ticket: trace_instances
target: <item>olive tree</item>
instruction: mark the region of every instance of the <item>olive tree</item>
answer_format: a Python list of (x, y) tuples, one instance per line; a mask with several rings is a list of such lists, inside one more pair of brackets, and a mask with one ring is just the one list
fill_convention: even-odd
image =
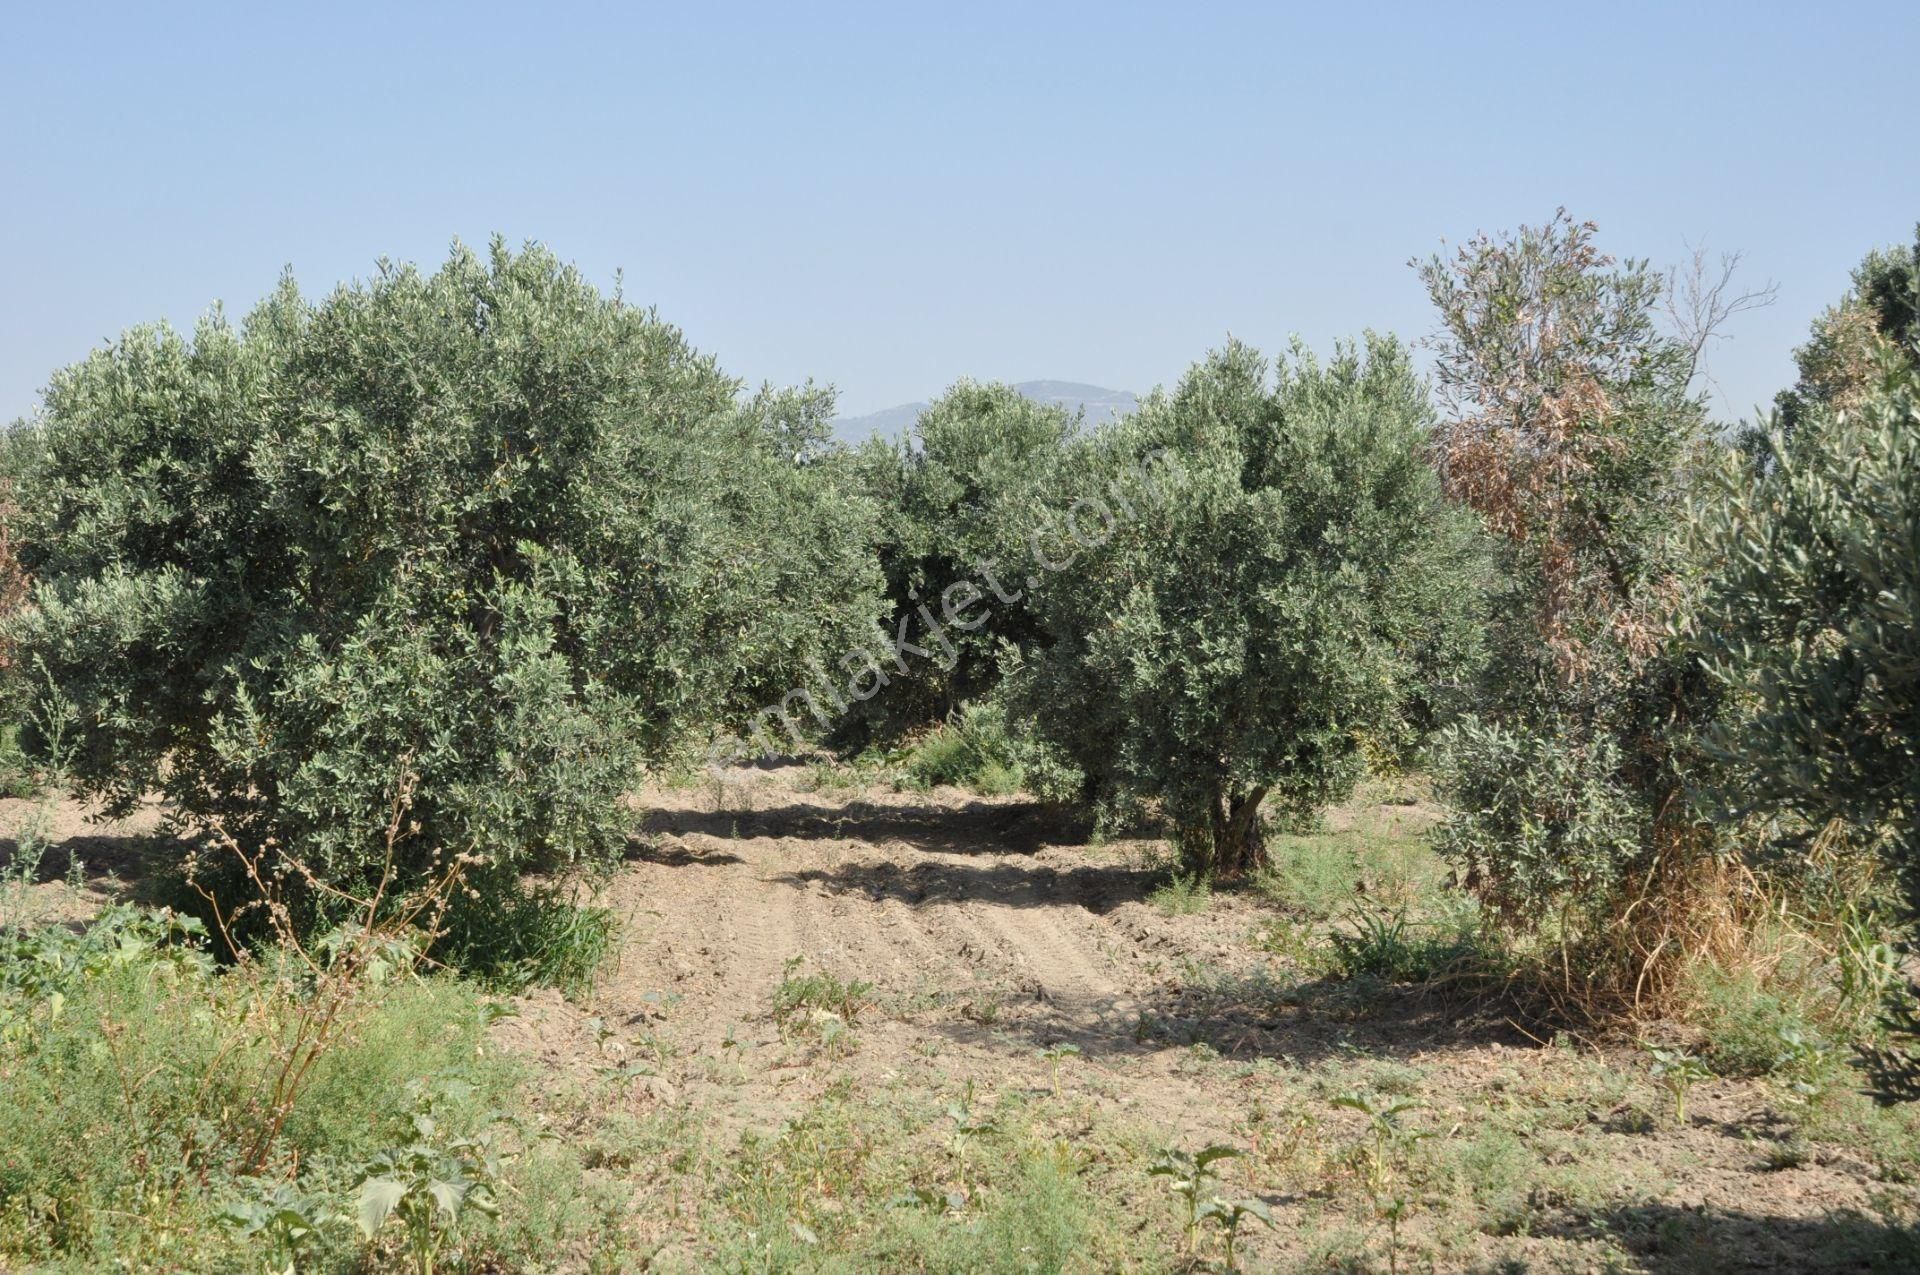
[[(852, 460), (863, 486), (881, 507), (883, 532), (879, 553), (892, 615), (910, 618), (909, 630), (919, 634), (926, 626), (917, 616), (919, 606), (960, 582), (979, 581), (996, 570), (1013, 579), (1026, 572), (1026, 519), (1076, 430), (1076, 417), (1062, 408), (1036, 403), (1005, 384), (960, 381), (929, 405), (902, 438), (870, 441)], [(1010, 589), (997, 601), (991, 621), (974, 628), (943, 626), (938, 659), (920, 660), (878, 695), (855, 706), (860, 727), (883, 734), (937, 720), (994, 689), (1004, 654), (1029, 648), (1037, 632), (1026, 600)]]
[(1669, 280), (1640, 261), (1616, 262), (1597, 248), (1591, 223), (1575, 223), (1562, 212), (1545, 226), (1468, 241), (1452, 259), (1435, 258), (1419, 267), (1443, 324), (1433, 344), (1443, 416), (1434, 453), (1449, 495), (1480, 515), (1495, 541), (1497, 572), (1486, 674), (1472, 713), (1449, 733), (1441, 751), (1440, 780), (1453, 810), (1437, 841), (1497, 918), (1522, 929), (1552, 920), (1562, 938), (1583, 942), (1632, 909), (1657, 931), (1666, 921), (1659, 908), (1633, 908), (1632, 894), (1683, 868), (1702, 831), (1687, 798), (1689, 733), (1707, 709), (1696, 659), (1671, 636), (1686, 590), (1684, 510), (1707, 443), (1704, 406), (1692, 390), (1700, 346), (1663, 326)]
[(241, 843), (305, 865), (322, 881), (348, 887), (384, 870), (389, 809), (405, 802), (397, 868), (415, 871), (449, 853), (475, 856), (474, 877), (498, 894), (525, 872), (607, 862), (623, 847), (637, 767), (762, 704), (875, 620), (872, 505), (837, 488), (811, 459), (825, 436), (830, 400), (811, 389), (750, 396), (651, 312), (600, 292), (541, 248), (514, 253), (497, 242), (486, 257), (458, 249), (436, 273), (383, 265), (374, 278), (310, 303), (288, 279), (239, 326), (215, 313), (188, 336), (162, 326), (137, 329), (54, 377), (38, 419), (15, 431), (16, 535), (33, 594), (6, 626), (24, 688), (50, 685), (71, 711), (72, 769), (83, 792), (121, 810), (158, 789), (188, 825), (217, 824)]
[[(1717, 796), (1731, 814), (1761, 816), (1776, 833), (1776, 848), (1800, 852), (1814, 835), (1878, 852), (1903, 884), (1909, 913), (1920, 912), (1920, 534), (1920, 244), (1868, 255), (1841, 302), (1815, 321), (1812, 337), (1796, 354), (1800, 376), (1765, 426), (1750, 429), (1743, 440), (1750, 463), (1726, 463), (1702, 517), (1704, 579), (1692, 633), (1727, 701), (1707, 744), (1721, 766)], [(1891, 1002), (1886, 1043), (1860, 1050), (1866, 1071), (1881, 1101), (1920, 1100), (1920, 1028), (1911, 991)]]
[[(1815, 831), (1835, 820), (1888, 847), (1917, 905), (1920, 899), (1920, 507), (1920, 290), (1910, 253), (1870, 255), (1847, 298), (1815, 325), (1815, 339), (1801, 357), (1802, 382), (1781, 400), (1794, 406), (1753, 436), (1759, 467), (1727, 465), (1704, 511), (1705, 581), (1694, 630), (1715, 679), (1728, 690), (1728, 706), (1710, 737), (1713, 751), (1727, 766), (1726, 795), (1733, 810), (1781, 816)], [(1826, 356), (1836, 331), (1853, 332), (1850, 313), (1869, 318), (1846, 377), (1836, 377)]]
[[(1809, 340), (1794, 352), (1798, 375), (1795, 385), (1777, 396), (1775, 427), (1782, 436), (1790, 438), (1804, 419), (1819, 411), (1842, 412), (1859, 407), (1883, 383), (1881, 368), (1887, 353), (1911, 352), (1920, 341), (1920, 228), (1913, 245), (1871, 252), (1853, 272), (1852, 285), (1840, 302), (1815, 321)], [(1754, 442), (1759, 446), (1766, 430), (1756, 431)]]
[(1302, 351), (1272, 367), (1252, 349), (1235, 343), (1195, 366), (1178, 386), (1080, 444), (1065, 470), (1072, 480), (1035, 522), (1040, 573), (1033, 598), (1043, 644), (1018, 674), (1019, 702), (1036, 732), (1080, 768), (1088, 798), (1158, 803), (1177, 830), (1191, 870), (1241, 874), (1263, 863), (1262, 809), (1309, 812), (1344, 794), (1362, 772), (1366, 745), (1401, 731), (1412, 703), (1471, 664), (1477, 644), (1478, 552), (1467, 520), (1446, 505), (1426, 456), (1432, 418), (1425, 392), (1398, 343), (1370, 336), (1363, 349), (1344, 346), (1324, 365)]

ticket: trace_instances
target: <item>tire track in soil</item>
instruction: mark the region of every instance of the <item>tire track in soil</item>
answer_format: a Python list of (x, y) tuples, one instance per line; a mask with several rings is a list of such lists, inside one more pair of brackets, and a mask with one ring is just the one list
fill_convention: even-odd
[(1032, 1011), (1077, 1030), (1102, 1034), (1110, 1029), (1109, 1013), (1123, 996), (1123, 988), (1110, 976), (1103, 957), (1089, 941), (1078, 919), (1089, 915), (1079, 901), (1058, 897), (1058, 876), (1047, 868), (1028, 868), (1013, 889), (1001, 891), (997, 899), (968, 901), (966, 911), (992, 932), (1038, 1005)]
[(610, 1008), (632, 1016), (646, 1011), (648, 993), (678, 994), (683, 1002), (671, 1017), (696, 1039), (719, 1038), (735, 1025), (765, 1016), (788, 957), (803, 954), (815, 926), (806, 894), (769, 880), (789, 863), (780, 846), (770, 852), (764, 841), (721, 841), (703, 836), (690, 842), (716, 854), (710, 862), (638, 863), (623, 875), (612, 902), (620, 912), (647, 916), (650, 922), (643, 937), (630, 938), (603, 996)]
[[(1006, 950), (1001, 934), (977, 915), (974, 902), (960, 900), (943, 885), (929, 891), (929, 900), (916, 905), (913, 910), (926, 921), (927, 930), (950, 955), (947, 959), (949, 970), (965, 970), (972, 975), (975, 985), (967, 990), (1001, 990), (1000, 984), (1023, 992), (1032, 990), (1023, 984), (1021, 965)], [(946, 879), (936, 866), (935, 872), (917, 874), (920, 882), (941, 882)], [(923, 865), (939, 863), (930, 856), (921, 855)]]
[[(833, 923), (827, 933), (845, 939), (845, 958), (853, 961), (852, 973), (891, 993), (917, 992), (929, 980), (953, 969), (953, 956), (924, 923), (921, 907), (898, 896), (905, 875), (892, 859), (862, 859), (856, 862), (844, 862), (834, 870), (836, 877), (851, 877), (855, 883), (830, 890), (826, 896)], [(843, 850), (848, 858), (871, 848), (854, 842)]]
[(895, 991), (916, 993), (930, 989), (965, 995), (1018, 983), (1020, 971), (994, 930), (967, 916), (955, 900), (966, 893), (966, 876), (978, 865), (920, 849), (903, 840), (891, 839), (881, 843), (847, 842), (838, 861), (818, 865), (817, 879), (834, 883), (828, 892), (849, 947), (877, 954), (869, 970), (890, 969), (896, 973)]
[[(1109, 972), (1110, 958), (1099, 950), (1105, 929), (1079, 899), (1062, 893), (1060, 876), (1050, 867), (1003, 859), (996, 862), (983, 898), (980, 863), (966, 856), (889, 847), (910, 861), (904, 870), (895, 858), (884, 870), (889, 888), (874, 888), (876, 908), (889, 917), (909, 916), (934, 949), (934, 967), (924, 972), (952, 991), (990, 989), (1004, 996), (1009, 1013), (1058, 1019), (1071, 1030), (1099, 1032), (1125, 990)], [(976, 988), (956, 986), (962, 969), (972, 975)], [(922, 900), (911, 904), (897, 896), (904, 891)]]
[[(810, 871), (800, 880), (769, 878), (769, 888), (798, 896), (816, 917), (801, 954), (810, 966), (846, 979), (888, 986), (913, 968), (913, 963), (903, 957), (900, 947), (874, 932), (877, 928), (874, 906), (864, 892), (852, 893), (829, 884), (834, 876)], [(822, 848), (829, 866), (856, 852), (858, 847), (836, 845)]]
[(727, 934), (722, 976), (715, 993), (714, 1014), (708, 1028), (717, 1028), (722, 1018), (729, 1023), (761, 1019), (767, 1014), (791, 957), (811, 958), (820, 931), (812, 891), (792, 887), (776, 878), (792, 869), (803, 850), (801, 843), (760, 841), (741, 849), (747, 861), (713, 905), (715, 912), (725, 918)]
[(1138, 950), (1096, 889), (1023, 851), (996, 844), (990, 831), (972, 852), (924, 848), (904, 839), (800, 836), (751, 814), (763, 799), (782, 800), (783, 780), (770, 775), (736, 796), (746, 804), (732, 838), (701, 831), (678, 838), (678, 845), (713, 856), (709, 861), (637, 863), (620, 890), (655, 918), (648, 934), (627, 946), (610, 999), (638, 1002), (651, 989), (682, 992), (686, 1006), (674, 1016), (698, 1037), (718, 1036), (727, 1026), (763, 1017), (789, 957), (803, 956), (810, 967), (869, 982), (887, 993), (994, 994), (1006, 1013), (1084, 1034), (1117, 1036), (1131, 1031), (1131, 998), (1151, 983)]

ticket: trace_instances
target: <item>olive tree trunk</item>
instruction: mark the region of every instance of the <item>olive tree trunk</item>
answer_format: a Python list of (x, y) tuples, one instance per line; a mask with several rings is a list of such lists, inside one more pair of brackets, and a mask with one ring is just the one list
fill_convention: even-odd
[(1184, 869), (1201, 876), (1231, 878), (1253, 872), (1268, 863), (1259, 812), (1268, 788), (1262, 785), (1246, 791), (1217, 790), (1208, 804), (1205, 825), (1190, 825), (1182, 829), (1180, 849)]

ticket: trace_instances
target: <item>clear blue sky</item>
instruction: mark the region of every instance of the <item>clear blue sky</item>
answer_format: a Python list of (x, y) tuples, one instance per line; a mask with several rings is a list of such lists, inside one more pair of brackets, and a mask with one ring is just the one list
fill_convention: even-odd
[(1407, 258), (1474, 232), (1544, 219), (1559, 204), (1598, 222), (1612, 250), (1673, 260), (1691, 239), (1746, 252), (1751, 276), (1780, 284), (1778, 305), (1741, 322), (1712, 365), (1734, 413), (1767, 399), (1790, 375), (1789, 352), (1867, 248), (1908, 238), (1920, 213), (1913, 130), (1920, 5), (1379, 6), (877, 5), (810, 15), (799, 6), (374, 6), (28, 5), (14, 0), (0, 29), (0, 420), (30, 410), (50, 372), (138, 321), (189, 323), (217, 299), (242, 312), (290, 265), (310, 293), (366, 273), (379, 256), (434, 262), (453, 239), (540, 238), (606, 285), (623, 268), (629, 297), (653, 303), (738, 376), (832, 382), (850, 415), (925, 396), (957, 377), (1078, 379), (1143, 392), (1231, 334), (1271, 348), (1296, 332), (1318, 347), (1368, 326), (1419, 336), (1431, 319)]

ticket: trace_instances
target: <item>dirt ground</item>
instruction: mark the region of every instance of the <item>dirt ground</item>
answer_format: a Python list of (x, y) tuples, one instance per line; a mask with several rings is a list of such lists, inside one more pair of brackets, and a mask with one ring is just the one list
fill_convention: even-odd
[[(149, 800), (124, 818), (105, 819), (94, 809), (73, 800), (0, 798), (0, 870), (4, 870), (4, 900), (9, 914), (34, 923), (72, 923), (92, 917), (104, 907), (129, 897), (142, 872), (143, 841), (160, 827), (162, 814), (158, 799)], [(21, 872), (23, 858), (31, 860), (32, 872)]]
[[(574, 1096), (562, 1137), (590, 1141), (602, 1116), (664, 1117), (723, 1164), (744, 1139), (773, 1137), (832, 1093), (880, 1107), (1034, 1099), (1067, 1142), (1118, 1130), (1097, 1190), (1146, 1237), (1134, 1265), (1156, 1270), (1178, 1246), (1174, 1201), (1144, 1170), (1158, 1148), (1238, 1147), (1221, 1188), (1266, 1202), (1276, 1226), (1247, 1233), (1241, 1259), (1247, 1270), (1917, 1271), (1914, 1122), (1876, 1123), (1862, 1099), (1818, 1119), (1775, 1082), (1711, 1079), (1692, 1090), (1682, 1122), (1633, 1041), (1541, 1041), (1493, 1002), (1342, 977), (1300, 957), (1299, 943), (1325, 940), (1326, 915), (1303, 915), (1270, 891), (1218, 891), (1190, 911), (1153, 895), (1168, 877), (1151, 842), (1090, 844), (1024, 799), (815, 785), (820, 773), (792, 765), (639, 794), (646, 830), (600, 899), (620, 920), (619, 950), (587, 992), (527, 994), (492, 1029), (495, 1042), (530, 1062), (537, 1092)], [(45, 863), (37, 884), (8, 883), (13, 914), (73, 922), (130, 893), (143, 835), (158, 823), (157, 806), (105, 825), (69, 804), (44, 815)], [(625, 1200), (624, 1269), (703, 1269), (706, 1217), (718, 1204), (615, 1172), (600, 1185)], [(784, 1037), (771, 1012), (782, 980), (818, 971), (869, 985), (844, 1049)], [(1391, 1218), (1365, 1168), (1368, 1117), (1335, 1101), (1347, 1093), (1414, 1104), (1404, 1119), (1420, 1135), (1390, 1176), (1400, 1216)], [(1436, 811), (1403, 795), (1372, 793), (1331, 820), (1383, 829), (1413, 850)], [(17, 828), (40, 818), (33, 803), (0, 802), (0, 819)], [(1058, 1085), (1042, 1050), (1066, 1043), (1080, 1052), (1059, 1062)], [(1359, 891), (1391, 891), (1361, 873)]]
[[(803, 768), (741, 772), (701, 788), (647, 792), (647, 844), (606, 893), (625, 926), (619, 957), (590, 998), (533, 995), (496, 1032), (555, 1076), (598, 1069), (633, 1036), (670, 1041), (674, 1065), (637, 1082), (643, 1103), (687, 1108), (715, 1140), (779, 1127), (836, 1083), (866, 1093), (1046, 1090), (1051, 1078), (1038, 1049), (1064, 1041), (1080, 1048), (1063, 1081), (1098, 1114), (1174, 1146), (1235, 1145), (1248, 1152), (1238, 1175), (1273, 1208), (1277, 1227), (1250, 1236), (1249, 1269), (1386, 1269), (1382, 1216), (1355, 1187), (1350, 1148), (1365, 1145), (1365, 1116), (1329, 1101), (1347, 1089), (1408, 1096), (1428, 1137), (1420, 1154), (1465, 1166), (1427, 1189), (1462, 1197), (1415, 1200), (1403, 1269), (1710, 1270), (1901, 1269), (1899, 1218), (1911, 1219), (1915, 1193), (1854, 1149), (1800, 1138), (1777, 1090), (1757, 1082), (1707, 1081), (1690, 1094), (1686, 1124), (1670, 1119), (1631, 1041), (1603, 1046), (1540, 1042), (1490, 1007), (1474, 1009), (1415, 988), (1355, 989), (1332, 978), (1301, 979), (1286, 955), (1256, 941), (1277, 907), (1254, 894), (1216, 893), (1198, 913), (1179, 915), (1148, 900), (1160, 873), (1143, 844), (1078, 845), (1031, 804), (958, 792), (811, 792)], [(724, 1077), (689, 1060), (779, 1048), (769, 1006), (791, 962), (873, 984), (855, 1048), (828, 1058), (802, 1054)], [(1164, 1191), (1146, 1179), (1132, 1208), (1169, 1210)], [(1431, 813), (1411, 804), (1370, 814), (1417, 824)], [(1479, 1169), (1490, 1157), (1514, 1162), (1512, 1171)]]

